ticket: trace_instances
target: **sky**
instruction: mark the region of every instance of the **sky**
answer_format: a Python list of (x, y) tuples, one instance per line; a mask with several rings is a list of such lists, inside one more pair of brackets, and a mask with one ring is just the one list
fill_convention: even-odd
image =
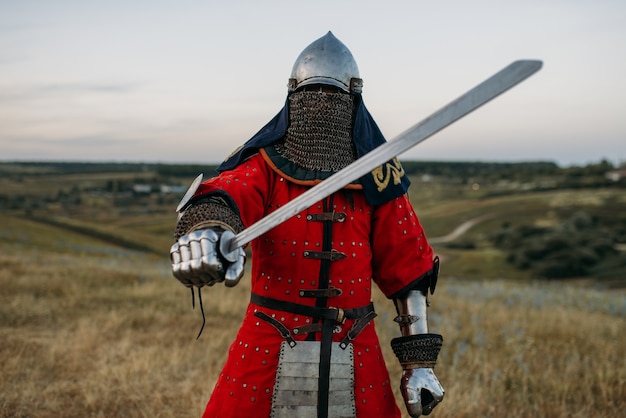
[(217, 1), (183, 0), (0, 0), (0, 161), (98, 161), (217, 164), (266, 124), (283, 106), (287, 93), (286, 85), (295, 59), (306, 46), (330, 30), (352, 51), (364, 82), (363, 101), (389, 141), (517, 59), (542, 59), (542, 71), (399, 157), (406, 160), (515, 162), (520, 161), (552, 161), (562, 166), (583, 165), (605, 159), (617, 165), (626, 159), (626, 4), (623, 0), (428, 1), (416, 0)]

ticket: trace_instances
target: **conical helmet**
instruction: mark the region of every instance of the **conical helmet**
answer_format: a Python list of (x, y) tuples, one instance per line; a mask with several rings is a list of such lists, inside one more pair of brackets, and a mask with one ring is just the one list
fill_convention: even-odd
[(294, 64), (288, 86), (290, 91), (294, 91), (302, 86), (316, 84), (332, 85), (338, 87), (347, 92), (361, 93), (362, 84), (357, 64), (348, 48), (330, 32), (313, 42), (300, 53)]

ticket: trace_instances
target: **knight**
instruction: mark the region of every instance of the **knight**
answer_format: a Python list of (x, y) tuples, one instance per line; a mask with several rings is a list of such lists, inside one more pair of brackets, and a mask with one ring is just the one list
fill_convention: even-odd
[[(370, 297), (375, 284), (395, 305), (401, 335), (390, 342), (402, 366), (400, 388), (409, 416), (428, 415), (445, 395), (434, 370), (443, 337), (429, 332), (427, 320), (429, 297), (435, 290), (440, 265), (408, 196), (409, 181), (397, 159), (392, 160), (251, 241), (251, 296), (245, 315), (206, 407), (204, 417), (401, 417), (374, 325), (375, 311)], [(280, 112), (218, 167), (218, 175), (203, 182), (181, 202), (171, 255), (173, 276), (191, 289), (218, 284), (234, 287), (244, 275), (246, 250), (225, 245), (237, 234), (385, 142), (385, 138), (365, 106), (362, 96), (363, 83), (351, 51), (330, 32), (307, 46), (296, 59), (288, 83), (287, 98)]]

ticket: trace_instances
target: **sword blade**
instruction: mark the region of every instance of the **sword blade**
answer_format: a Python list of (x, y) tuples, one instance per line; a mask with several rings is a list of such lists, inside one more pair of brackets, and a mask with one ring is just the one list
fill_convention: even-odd
[(316, 203), (395, 157), (415, 146), (446, 127), (508, 90), (529, 77), (541, 68), (543, 62), (536, 60), (522, 60), (514, 62), (425, 119), (405, 131), (393, 139), (376, 148), (317, 185), (308, 190), (282, 207), (258, 221), (235, 236), (228, 245), (230, 251), (244, 245)]

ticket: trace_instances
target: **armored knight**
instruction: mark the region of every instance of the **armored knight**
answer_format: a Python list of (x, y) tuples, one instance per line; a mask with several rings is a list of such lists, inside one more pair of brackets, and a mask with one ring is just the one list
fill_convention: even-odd
[[(442, 342), (441, 335), (429, 333), (427, 323), (428, 294), (435, 290), (439, 264), (406, 194), (409, 183), (398, 161), (394, 159), (281, 224), (251, 242), (251, 299), (241, 326), (205, 410), (204, 417), (400, 417), (373, 322), (375, 314), (370, 295), (374, 284), (395, 303), (401, 336), (392, 340), (392, 347), (403, 367), (400, 389), (410, 416), (428, 415), (443, 398), (444, 391), (433, 371)], [(180, 208), (171, 255), (174, 276), (191, 289), (222, 282), (227, 286), (235, 286), (243, 275), (246, 256), (243, 247), (231, 251), (224, 242), (386, 141), (364, 105), (361, 94), (362, 81), (351, 52), (330, 32), (305, 48), (293, 65), (286, 102), (281, 111), (263, 128), (218, 167), (219, 175), (202, 183)]]

